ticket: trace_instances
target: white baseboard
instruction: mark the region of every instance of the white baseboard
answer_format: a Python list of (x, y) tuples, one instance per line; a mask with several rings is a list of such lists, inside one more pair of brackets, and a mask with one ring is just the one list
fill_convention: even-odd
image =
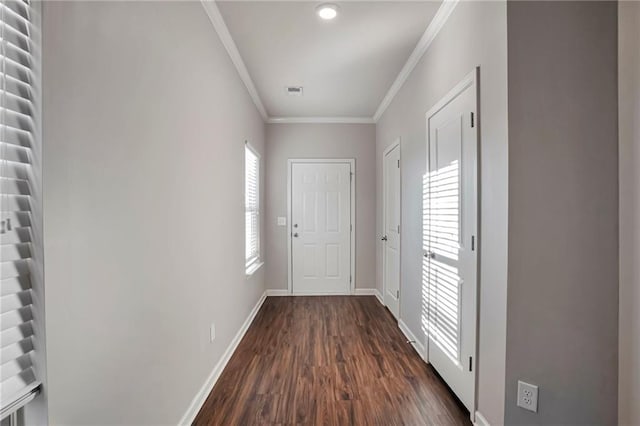
[(384, 305), (380, 292), (375, 288), (356, 288), (354, 294), (357, 295), (369, 295), (376, 296), (376, 297), (381, 304)]
[(265, 292), (266, 296), (289, 296), (291, 295), (288, 290), (289, 289), (267, 289)]
[(479, 411), (475, 411), (475, 420), (474, 425), (477, 426), (490, 426), (489, 422), (486, 419)]
[(375, 295), (379, 302), (382, 306), (385, 306), (385, 304), (382, 296), (379, 290), (375, 289)]
[(192, 401), (186, 412), (180, 421), (178, 425), (191, 425), (197, 414), (216, 383), (227, 364), (252, 322), (264, 302), (266, 298), (267, 292), (264, 292), (249, 314), (247, 318), (237, 333), (232, 340), (224, 353), (201, 388)]
[(398, 322), (398, 326), (405, 336), (411, 343), (420, 356), (424, 359), (424, 344), (423, 339), (419, 339), (415, 336), (404, 322), (400, 319)]
[[(291, 294), (287, 289), (268, 289), (264, 292), (267, 297), (272, 296), (276, 297), (279, 296), (318, 296), (341, 295), (349, 295), (340, 292), (334, 293), (308, 292)], [(356, 288), (354, 294), (359, 296), (364, 295), (371, 295), (376, 297), (380, 303), (384, 305), (381, 295), (377, 289), (373, 288)]]

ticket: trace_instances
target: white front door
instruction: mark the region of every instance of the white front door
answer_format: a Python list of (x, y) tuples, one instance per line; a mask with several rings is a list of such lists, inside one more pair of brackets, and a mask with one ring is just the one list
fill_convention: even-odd
[(292, 272), (292, 289), (294, 294), (349, 294), (351, 286), (351, 162), (330, 162), (326, 163), (310, 162), (292, 162), (291, 167), (291, 235)]
[(383, 218), (383, 259), (384, 303), (395, 317), (399, 320), (400, 280), (400, 193), (401, 189), (400, 182), (400, 146), (398, 142), (384, 155), (383, 172), (384, 203)]
[(469, 78), (468, 84), (458, 88), (438, 107), (427, 115), (428, 141), (427, 173), (425, 178), (424, 259), (427, 305), (427, 329), (428, 361), (439, 373), (472, 414), (475, 395), (475, 363), (477, 275), (477, 150), (476, 93), (475, 78)]

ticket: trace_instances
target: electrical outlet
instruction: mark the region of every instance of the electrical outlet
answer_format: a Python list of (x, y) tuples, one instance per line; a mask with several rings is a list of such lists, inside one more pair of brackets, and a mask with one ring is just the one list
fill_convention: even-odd
[(210, 342), (212, 342), (215, 340), (216, 334), (215, 323), (212, 323), (210, 327)]
[(520, 381), (518, 381), (518, 389), (517, 406), (521, 407), (525, 409), (533, 412), (537, 412), (538, 402), (538, 387), (534, 385)]

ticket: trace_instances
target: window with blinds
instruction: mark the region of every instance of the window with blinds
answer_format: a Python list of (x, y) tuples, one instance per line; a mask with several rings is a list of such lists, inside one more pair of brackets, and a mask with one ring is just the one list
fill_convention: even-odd
[(3, 419), (33, 399), (39, 390), (40, 384), (34, 363), (38, 325), (34, 319), (32, 280), (36, 260), (41, 263), (41, 257), (35, 255), (34, 243), (41, 240), (35, 234), (36, 212), (40, 209), (37, 202), (38, 180), (41, 171), (36, 170), (39, 153), (36, 146), (38, 112), (36, 93), (39, 85), (36, 79), (36, 45), (35, 10), (28, 0), (1, 0), (0, 5), (0, 165), (1, 258), (0, 335), (1, 352), (0, 357), (0, 406)]
[(252, 150), (250, 146), (245, 145), (245, 247), (246, 267), (247, 273), (256, 268), (260, 261), (260, 244), (259, 237), (260, 233), (259, 206), (259, 158), (256, 152)]

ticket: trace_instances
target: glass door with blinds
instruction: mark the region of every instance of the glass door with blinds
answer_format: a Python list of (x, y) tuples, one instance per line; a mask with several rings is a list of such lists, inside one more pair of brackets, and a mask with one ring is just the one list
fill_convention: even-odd
[(42, 263), (40, 225), (40, 157), (38, 118), (38, 69), (39, 61), (37, 57), (38, 33), (38, 11), (30, 1), (4, 1), (0, 2), (0, 119), (0, 177), (1, 181), (0, 208), (1, 214), (0, 245), (1, 268), (0, 363), (0, 405), (2, 419), (9, 416), (33, 399), (39, 390), (40, 384), (36, 353), (42, 346), (39, 336), (42, 329), (41, 316), (37, 312), (34, 300), (43, 298), (33, 296), (37, 280), (41, 289)]

